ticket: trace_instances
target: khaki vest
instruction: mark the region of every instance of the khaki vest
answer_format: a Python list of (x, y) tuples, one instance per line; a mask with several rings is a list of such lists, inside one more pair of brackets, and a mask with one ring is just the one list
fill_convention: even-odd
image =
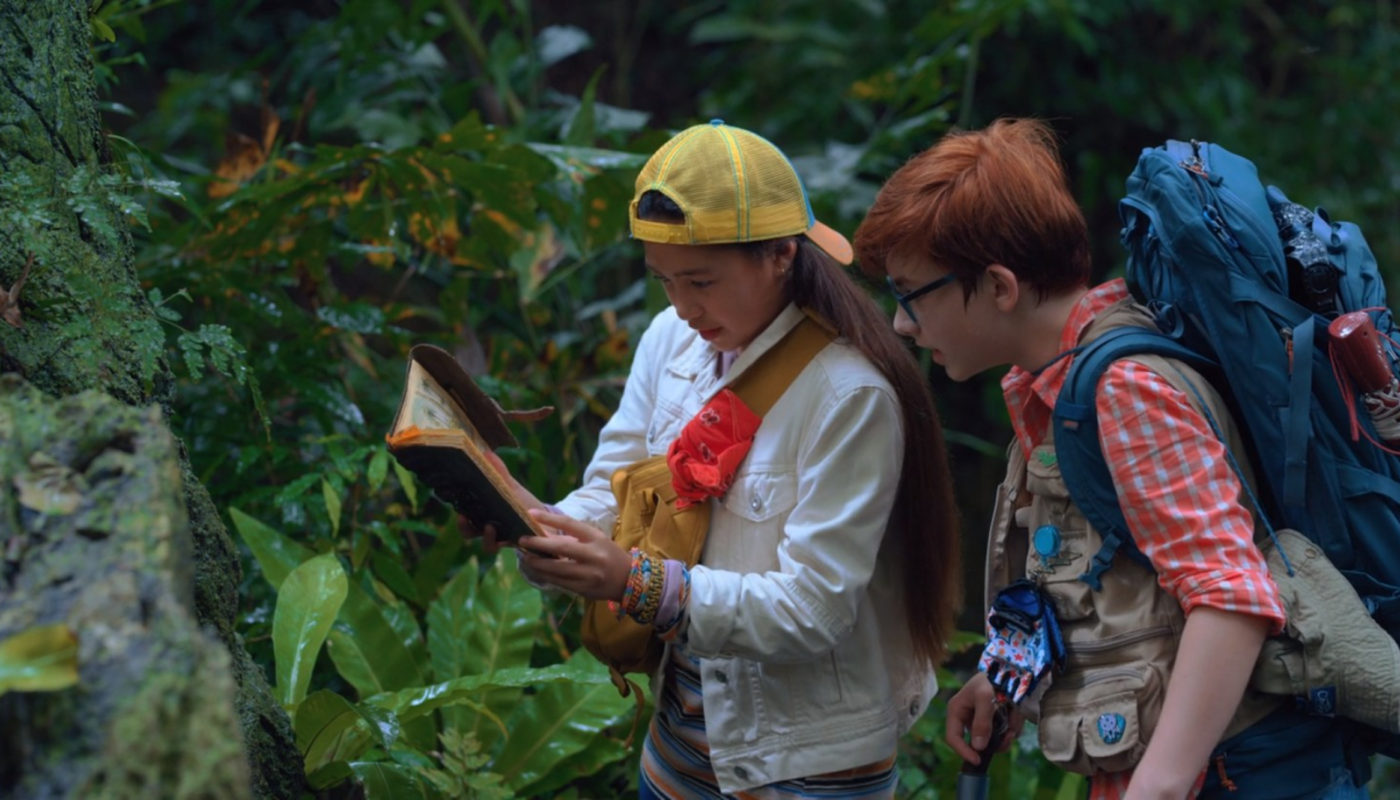
[[(1040, 745), (1047, 760), (1076, 773), (1116, 772), (1132, 768), (1140, 759), (1157, 723), (1184, 623), (1184, 615), (1177, 601), (1160, 587), (1154, 573), (1121, 552), (1102, 576), (1102, 589), (1096, 592), (1081, 580), (1103, 540), (1070, 499), (1055, 456), (1053, 429), (1026, 460), (1018, 443), (1010, 445), (1007, 477), (999, 489), (989, 537), (986, 567), (987, 603), (997, 589), (1024, 575), (1042, 585), (1053, 602), (1067, 648), (1066, 668), (1053, 676), (1038, 704), (1023, 703), (1021, 710), (1038, 725)], [(1223, 402), (1202, 377), (1180, 362), (1153, 356), (1133, 356), (1132, 360), (1143, 364), (1194, 399), (1186, 379), (1202, 394), (1213, 418), (1224, 428), (1233, 453), (1245, 453)], [(1144, 309), (1125, 301), (1102, 312), (1086, 330), (1081, 343), (1087, 343), (1111, 328), (1127, 325), (1152, 326)], [(1225, 733), (1226, 737), (1245, 728), (1276, 707), (1280, 700), (1250, 690)], [(1053, 555), (1042, 557), (1031, 544), (1033, 534), (1045, 527), (1041, 535), (1060, 542)]]

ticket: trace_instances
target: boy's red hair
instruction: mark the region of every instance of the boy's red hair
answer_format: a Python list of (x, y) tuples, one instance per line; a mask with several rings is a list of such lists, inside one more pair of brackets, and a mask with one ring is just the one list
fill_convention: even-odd
[(912, 158), (888, 179), (854, 237), (854, 246), (862, 269), (872, 275), (884, 274), (892, 256), (926, 259), (957, 274), (966, 294), (970, 295), (985, 267), (1000, 263), (1044, 297), (1087, 285), (1090, 278), (1090, 252), (1086, 222), (1068, 187), (1053, 132), (1046, 123), (1031, 119), (999, 119), (983, 130), (950, 132), (932, 147)]

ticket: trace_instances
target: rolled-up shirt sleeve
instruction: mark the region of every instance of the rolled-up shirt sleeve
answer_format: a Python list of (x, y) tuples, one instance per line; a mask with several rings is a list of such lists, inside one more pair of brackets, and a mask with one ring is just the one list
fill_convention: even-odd
[(1199, 605), (1267, 618), (1275, 634), (1283, 628), (1285, 613), (1263, 556), (1253, 543), (1254, 523), (1224, 444), (1218, 439), (1204, 415), (1197, 411), (1187, 396), (1147, 366), (1122, 359), (1105, 371), (1096, 400), (1101, 445), (1134, 541), (1152, 563), (1163, 589), (1177, 598), (1186, 614)]

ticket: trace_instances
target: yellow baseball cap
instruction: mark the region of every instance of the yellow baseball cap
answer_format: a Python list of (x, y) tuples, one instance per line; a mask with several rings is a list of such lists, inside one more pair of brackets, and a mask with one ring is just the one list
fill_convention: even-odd
[[(716, 119), (682, 131), (657, 150), (638, 174), (629, 216), (632, 237), (643, 241), (670, 244), (719, 244), (753, 242), (802, 234), (843, 265), (852, 263), (852, 246), (843, 235), (815, 219), (805, 188), (787, 157), (773, 144), (759, 135)], [(675, 202), (686, 216), (683, 224), (638, 219), (637, 213), (640, 197), (647, 191), (657, 190)]]

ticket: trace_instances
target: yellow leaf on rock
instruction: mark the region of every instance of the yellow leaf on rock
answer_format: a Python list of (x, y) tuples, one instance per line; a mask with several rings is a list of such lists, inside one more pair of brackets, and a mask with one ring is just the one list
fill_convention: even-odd
[(41, 452), (36, 452), (29, 459), (28, 470), (13, 479), (18, 492), (18, 499), (21, 505), (44, 514), (65, 515), (73, 513), (81, 502), (86, 483), (81, 474)]
[(79, 681), (77, 657), (78, 653), (78, 637), (66, 624), (56, 624), (33, 627), (0, 641), (0, 696), (9, 691), (53, 691), (75, 686)]

